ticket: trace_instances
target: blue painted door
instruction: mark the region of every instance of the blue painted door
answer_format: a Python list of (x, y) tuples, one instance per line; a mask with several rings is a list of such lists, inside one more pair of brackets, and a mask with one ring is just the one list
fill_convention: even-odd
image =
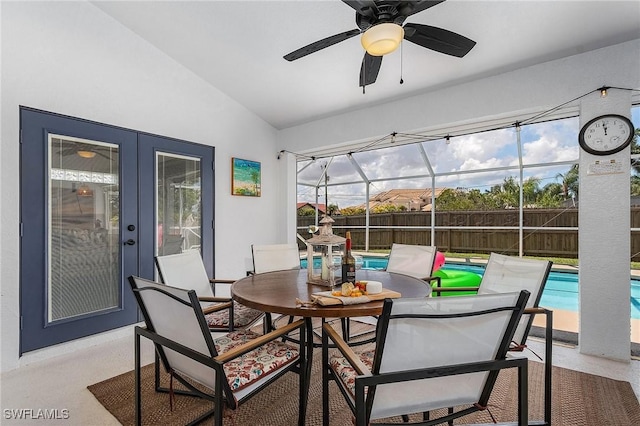
[(21, 107), (21, 218), (20, 277), (21, 353), (88, 336), (140, 321), (137, 307), (126, 278), (131, 275), (154, 278), (153, 256), (171, 250), (202, 249), (209, 270), (213, 274), (213, 227), (213, 148), (84, 120)]

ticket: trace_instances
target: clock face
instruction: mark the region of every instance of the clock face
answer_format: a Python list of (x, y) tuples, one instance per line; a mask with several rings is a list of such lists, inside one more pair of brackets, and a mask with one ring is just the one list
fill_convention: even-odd
[(629, 119), (620, 115), (604, 115), (595, 118), (586, 123), (581, 130), (579, 136), (579, 145), (586, 151), (592, 154), (599, 155), (609, 155), (620, 151), (629, 145), (633, 137), (633, 125)]

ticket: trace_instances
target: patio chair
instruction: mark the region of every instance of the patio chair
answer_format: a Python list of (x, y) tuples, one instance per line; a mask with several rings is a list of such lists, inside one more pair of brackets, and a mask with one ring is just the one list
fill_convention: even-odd
[[(334, 380), (354, 415), (356, 426), (366, 426), (371, 421), (400, 415), (407, 423), (409, 415), (420, 414), (421, 420), (410, 420), (415, 424), (430, 425), (444, 423), (486, 408), (500, 369), (516, 367), (518, 371), (518, 425), (527, 424), (528, 411), (527, 407), (527, 360), (523, 358), (506, 359), (506, 352), (529, 295), (524, 289), (520, 292), (446, 298), (386, 299), (378, 322), (375, 349), (357, 353), (329, 326), (323, 325), (322, 367), (323, 371), (323, 425), (329, 425), (329, 381)], [(435, 409), (457, 407), (436, 419), (429, 420), (429, 413)], [(339, 349), (329, 352), (329, 339)]]
[(215, 284), (232, 284), (234, 280), (209, 279), (199, 250), (190, 250), (182, 253), (155, 257), (160, 279), (164, 284), (179, 288), (190, 290), (195, 290), (203, 306), (203, 311), (210, 329), (214, 331), (233, 331), (238, 328), (249, 328), (263, 318), (263, 312), (245, 306), (234, 301), (229, 297), (215, 297)]
[[(440, 277), (436, 277), (432, 276), (433, 267), (436, 259), (437, 249), (435, 246), (411, 245), (393, 243), (388, 259), (388, 263), (386, 269), (387, 272), (396, 273), (407, 275), (424, 280), (426, 285), (430, 285), (432, 281), (440, 282)], [(367, 334), (371, 333), (376, 330), (369, 330), (353, 335), (350, 334), (350, 326), (348, 321), (346, 325), (347, 329), (346, 334), (351, 339)], [(363, 322), (374, 323), (375, 319), (371, 322), (366, 319), (359, 319)]]
[(529, 291), (531, 295), (528, 301), (523, 315), (513, 337), (510, 351), (523, 351), (536, 314), (544, 314), (546, 319), (545, 336), (545, 419), (543, 424), (550, 424), (551, 418), (551, 389), (553, 320), (552, 311), (538, 306), (553, 262), (544, 260), (523, 258), (491, 253), (481, 281), (479, 287), (436, 287), (432, 289), (434, 295), (438, 296), (441, 292), (470, 291), (476, 290), (478, 295), (485, 294), (491, 294), (524, 290)]
[[(264, 273), (285, 270), (300, 269), (300, 256), (297, 244), (279, 244), (257, 245), (251, 245), (252, 253), (253, 269), (252, 273)], [(265, 330), (270, 330), (275, 329), (275, 323), (285, 315), (279, 315), (276, 319), (272, 319), (271, 315), (267, 312), (265, 326)], [(289, 317), (289, 323), (293, 322), (293, 317)]]
[(436, 246), (414, 245), (410, 245), (393, 243), (389, 256), (386, 272), (398, 273), (412, 276), (418, 278), (428, 280), (436, 280), (431, 276), (435, 262), (437, 250)]
[[(303, 426), (306, 407), (304, 373), (307, 369), (305, 349), (305, 325), (302, 319), (266, 335), (260, 335), (247, 330), (236, 331), (217, 338), (213, 338), (195, 291), (177, 288), (132, 276), (129, 281), (147, 327), (135, 326), (135, 402), (136, 424), (142, 424), (140, 337), (144, 337), (153, 341), (157, 355), (156, 364), (161, 363), (170, 375), (169, 402), (171, 406), (174, 393), (203, 398), (213, 402), (213, 408), (190, 424), (195, 424), (214, 415), (214, 425), (222, 425), (224, 406), (234, 410), (241, 404), (287, 372), (294, 371), (300, 374), (299, 387), (300, 391), (299, 424)], [(301, 338), (298, 346), (279, 341), (280, 336), (299, 329)], [(174, 389), (173, 382), (175, 378), (186, 389)], [(167, 391), (167, 389), (156, 387), (156, 391)]]
[(295, 269), (300, 269), (300, 256), (297, 244), (281, 244), (259, 245), (252, 244), (253, 273), (263, 273), (275, 271)]

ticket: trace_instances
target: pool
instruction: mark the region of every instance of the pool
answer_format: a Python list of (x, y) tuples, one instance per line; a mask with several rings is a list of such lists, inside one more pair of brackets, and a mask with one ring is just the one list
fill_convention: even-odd
[[(541, 298), (540, 305), (549, 308), (578, 312), (579, 308), (578, 295), (578, 274), (576, 273), (551, 271)], [(640, 319), (640, 280), (630, 280), (631, 290), (631, 318), (636, 319)], [(453, 263), (445, 263), (444, 269), (458, 270), (463, 271), (472, 272), (482, 276), (484, 272), (484, 267), (477, 265)], [(368, 269), (385, 269), (387, 265), (387, 257), (364, 257), (362, 267)], [(301, 267), (306, 268), (306, 260), (301, 261)], [(319, 267), (320, 260), (316, 259), (317, 264), (314, 266)]]

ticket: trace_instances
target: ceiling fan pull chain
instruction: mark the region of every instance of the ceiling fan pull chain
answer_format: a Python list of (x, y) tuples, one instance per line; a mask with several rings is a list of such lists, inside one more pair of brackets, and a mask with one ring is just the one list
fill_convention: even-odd
[(400, 48), (400, 63), (401, 69), (400, 78), (400, 82), (398, 82), (402, 85), (404, 83), (403, 76), (403, 44), (401, 41)]

